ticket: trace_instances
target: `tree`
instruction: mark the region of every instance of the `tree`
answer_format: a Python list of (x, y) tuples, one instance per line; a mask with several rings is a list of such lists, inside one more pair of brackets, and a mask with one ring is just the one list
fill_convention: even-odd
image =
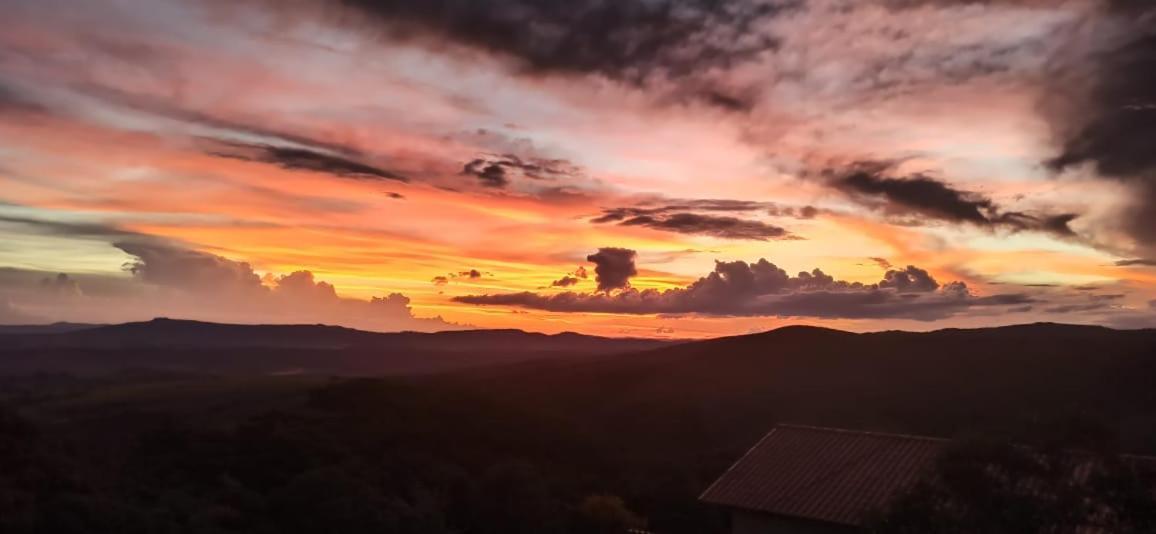
[(876, 531), (883, 533), (1042, 533), (1057, 534), (1086, 532), (1138, 533), (1156, 531), (1156, 481), (1153, 477), (1156, 461), (1101, 452), (1080, 452), (1059, 449), (1043, 450), (1011, 445), (973, 442), (953, 445), (942, 456), (933, 472), (895, 502), (879, 521)]
[(578, 513), (580, 520), (580, 531), (584, 533), (599, 534), (620, 534), (629, 529), (644, 527), (646, 523), (644, 519), (629, 509), (621, 498), (613, 495), (591, 495), (586, 497), (578, 507)]

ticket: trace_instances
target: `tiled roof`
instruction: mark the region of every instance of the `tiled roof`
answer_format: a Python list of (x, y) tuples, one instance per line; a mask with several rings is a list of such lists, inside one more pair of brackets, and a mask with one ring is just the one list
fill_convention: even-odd
[(913, 484), (929, 469), (948, 442), (942, 439), (789, 425), (778, 425), (702, 494), (700, 500), (713, 504), (780, 515), (858, 526), (863, 525), (871, 513), (881, 510), (893, 497)]

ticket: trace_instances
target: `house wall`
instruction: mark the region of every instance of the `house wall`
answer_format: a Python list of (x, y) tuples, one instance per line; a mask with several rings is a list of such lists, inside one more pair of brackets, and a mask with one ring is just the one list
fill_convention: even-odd
[(745, 511), (732, 511), (731, 518), (731, 534), (850, 534), (863, 532), (859, 529), (851, 527), (814, 521), (794, 519), (771, 515)]

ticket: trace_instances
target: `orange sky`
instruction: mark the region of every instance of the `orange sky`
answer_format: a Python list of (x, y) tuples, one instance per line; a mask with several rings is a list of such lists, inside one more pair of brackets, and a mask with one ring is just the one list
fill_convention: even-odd
[[(396, 38), (374, 13), (312, 0), (278, 7), (260, 1), (166, 0), (135, 8), (114, 0), (74, 2), (70, 10), (17, 0), (0, 50), (0, 322), (137, 320), (162, 315), (245, 322), (332, 322), (382, 330), (475, 327), (640, 336), (704, 337), (764, 330), (787, 324), (819, 324), (856, 330), (942, 328), (1045, 320), (1131, 326), (1150, 324), (1156, 299), (1156, 271), (1145, 259), (1148, 245), (1124, 229), (1118, 217), (1133, 198), (1126, 181), (1103, 179), (1092, 165), (1057, 172), (1042, 164), (1058, 153), (1055, 130), (1040, 112), (1046, 70), (1088, 18), (1114, 23), (1098, 1), (1069, 1), (1046, 7), (925, 5), (908, 9), (820, 1), (752, 23), (743, 39), (772, 35), (781, 45), (680, 74), (667, 55), (629, 58), (646, 64), (567, 62), (563, 52), (541, 57), (480, 35), (456, 36), (414, 7), (412, 24), (430, 26), (424, 38)], [(691, 286), (727, 261), (752, 265), (763, 257), (793, 278), (781, 285), (747, 285), (724, 273), (717, 288)], [(611, 289), (589, 256), (605, 248), (630, 249), (636, 274)], [(525, 293), (544, 298), (572, 292), (575, 304), (477, 304), (471, 297)], [(731, 29), (721, 17), (675, 46), (687, 49)], [(308, 297), (300, 296), (278, 277), (309, 270)], [(792, 275), (817, 268), (834, 279), (830, 286), (806, 285)], [(375, 319), (369, 301), (396, 293), (407, 297)], [(896, 276), (915, 284), (927, 276), (935, 285), (894, 285)], [(1043, 222), (1071, 214), (1062, 230)], [(552, 286), (565, 276), (575, 276), (572, 286)], [(599, 221), (617, 208), (627, 214)]]

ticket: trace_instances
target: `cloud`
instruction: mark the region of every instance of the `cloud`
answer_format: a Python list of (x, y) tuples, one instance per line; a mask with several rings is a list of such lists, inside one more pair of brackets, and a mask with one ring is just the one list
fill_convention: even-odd
[(953, 282), (941, 286), (924, 270), (911, 266), (903, 270), (889, 270), (878, 284), (867, 284), (837, 280), (818, 269), (791, 276), (774, 264), (762, 259), (757, 262), (716, 262), (714, 271), (684, 288), (665, 290), (627, 288), (617, 292), (539, 294), (530, 292), (455, 297), (454, 301), (477, 305), (504, 305), (560, 312), (593, 312), (635, 314), (696, 314), (720, 316), (769, 316), (861, 319), (899, 318), (929, 321), (949, 317), (974, 308), (1020, 306), (1034, 302), (1030, 296), (1017, 293), (981, 297), (973, 295), (964, 282)]
[(128, 241), (113, 243), (118, 248), (136, 258), (125, 265), (126, 269), (142, 281), (160, 286), (178, 288), (184, 290), (244, 296), (259, 294), (265, 291), (260, 278), (248, 263), (234, 261), (218, 256), (166, 244)]
[(267, 163), (291, 170), (302, 170), (327, 174), (346, 178), (363, 179), (381, 179), (407, 182), (408, 178), (399, 173), (364, 163), (355, 159), (353, 154), (343, 155), (310, 148), (231, 142), (217, 140), (213, 142), (214, 148), (207, 153), (220, 157)]
[(890, 270), (893, 268), (893, 264), (885, 258), (879, 257), (872, 257), (867, 259), (869, 259), (881, 268), (885, 270)]
[[(451, 0), (342, 0), (341, 4), (359, 9), (376, 17), (382, 29), (380, 36), (391, 41), (422, 42), (445, 50), (445, 43), (453, 43), (513, 60), (520, 71), (532, 74), (564, 74), (597, 75), (633, 85), (646, 85), (656, 79), (684, 79), (754, 57), (777, 46), (777, 40), (760, 29), (758, 23), (800, 3), (794, 0), (580, 0), (561, 2), (553, 0), (482, 0), (467, 2)], [(726, 109), (744, 107), (739, 98), (714, 91), (708, 86), (686, 91), (686, 98), (696, 98)]]
[(900, 293), (923, 292), (933, 291), (938, 289), (939, 285), (931, 276), (927, 271), (913, 266), (909, 266), (903, 270), (889, 270), (886, 272), (883, 280), (879, 282), (878, 286), (883, 289), (893, 289)]
[(40, 289), (51, 296), (68, 297), (75, 297), (84, 296), (78, 281), (72, 278), (67, 273), (58, 273), (56, 276), (43, 278), (39, 283)]
[(884, 213), (908, 224), (925, 224), (929, 220), (959, 224), (969, 224), (988, 229), (1003, 229), (1013, 231), (1037, 231), (1063, 237), (1076, 236), (1068, 224), (1078, 216), (1074, 214), (1033, 214), (1004, 210), (991, 199), (981, 194), (958, 189), (934, 177), (920, 173), (899, 176), (891, 174), (895, 171), (895, 163), (887, 161), (866, 161), (857, 163), (845, 169), (828, 169), (823, 172), (828, 185), (867, 207)]
[(671, 200), (661, 203), (654, 201), (644, 202), (634, 206), (603, 209), (601, 214), (589, 221), (596, 224), (614, 223), (623, 226), (640, 226), (662, 231), (696, 235), (707, 235), (724, 239), (748, 240), (797, 239), (788, 230), (759, 220), (745, 219), (729, 215), (716, 215), (715, 212), (738, 213), (762, 212), (772, 216), (812, 219), (817, 213), (817, 209), (809, 206), (799, 208), (764, 202), (723, 199), (696, 199), (692, 200)]
[[(134, 276), (128, 281), (109, 276), (86, 275), (83, 279), (62, 273), (46, 277), (42, 274), (30, 283), (30, 275), (13, 272), (0, 277), (0, 291), (7, 295), (9, 310), (2, 312), (8, 322), (17, 310), (21, 317), (35, 315), (39, 321), (118, 322), (149, 319), (159, 316), (239, 323), (324, 323), (381, 331), (415, 330), (426, 331), (461, 329), (462, 325), (450, 324), (439, 317), (421, 318), (414, 316), (408, 297), (396, 292), (367, 300), (342, 297), (332, 284), (317, 279), (311, 271), (302, 270), (282, 275), (259, 276), (249, 264), (169, 243), (125, 241), (114, 245), (134, 258), (124, 268)], [(90, 283), (96, 290), (84, 290)]]
[(586, 259), (595, 264), (595, 277), (598, 291), (608, 293), (612, 290), (629, 288), (629, 279), (638, 273), (635, 265), (636, 251), (628, 249), (611, 247), (599, 248), (597, 253), (588, 255)]
[(1087, 163), (1103, 178), (1125, 184), (1132, 189), (1132, 204), (1119, 215), (1123, 227), (1144, 251), (1156, 250), (1156, 152), (1152, 148), (1151, 140), (1156, 137), (1156, 4), (1143, 0), (1114, 0), (1106, 3), (1107, 21), (1096, 28), (1099, 45), (1091, 54), (1067, 62), (1048, 78), (1054, 81), (1047, 94), (1044, 117), (1051, 122), (1060, 143), (1059, 154), (1047, 162), (1053, 169), (1061, 170)]
[(16, 114), (29, 113), (34, 114), (48, 112), (47, 108), (25, 92), (14, 87), (0, 83), (0, 113)]
[(483, 186), (495, 188), (503, 188), (510, 184), (510, 179), (515, 176), (535, 180), (551, 180), (559, 178), (580, 176), (583, 171), (566, 160), (558, 159), (532, 158), (524, 159), (512, 154), (488, 155), (474, 159), (463, 165), (462, 174), (475, 176)]
[(1126, 267), (1129, 266), (1156, 266), (1156, 260), (1152, 259), (1139, 258), (1135, 259), (1118, 260), (1113, 265)]
[(16, 215), (5, 214), (3, 208), (8, 207), (23, 208), (0, 202), (0, 227), (7, 226), (16, 226), (37, 234), (81, 238), (110, 239), (138, 238), (143, 237), (138, 234), (120, 229), (113, 225), (100, 222), (52, 220)]
[(703, 215), (690, 213), (678, 213), (673, 215), (653, 216), (646, 215), (633, 217), (618, 223), (622, 226), (640, 226), (660, 230), (686, 234), (705, 235), (725, 239), (765, 240), (772, 239), (788, 239), (793, 236), (785, 229), (759, 221), (739, 219), (735, 217)]
[(552, 282), (550, 287), (569, 287), (575, 285), (580, 282), (579, 278), (570, 275), (566, 275), (561, 278)]

